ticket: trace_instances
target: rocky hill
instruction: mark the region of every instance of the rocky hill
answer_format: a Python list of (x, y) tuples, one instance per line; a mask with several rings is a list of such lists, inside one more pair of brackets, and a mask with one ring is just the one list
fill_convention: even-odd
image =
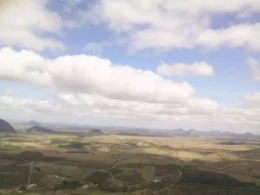
[(104, 133), (100, 130), (98, 129), (93, 129), (92, 128), (91, 133), (100, 134)]
[(85, 136), (86, 133), (82, 132), (84, 133), (80, 132), (72, 131), (60, 131), (54, 130), (39, 126), (35, 126), (33, 127), (32, 127), (28, 129), (27, 130), (28, 133), (41, 133), (48, 134), (63, 135), (75, 135), (81, 137)]
[(28, 122), (28, 125), (37, 126), (42, 125), (40, 123), (34, 120), (32, 120)]
[(16, 130), (6, 121), (2, 119), (0, 119), (0, 132), (17, 133), (16, 132)]
[(50, 129), (45, 128), (40, 126), (35, 126), (33, 127), (28, 129), (27, 132), (34, 133), (42, 133), (55, 134), (55, 131)]

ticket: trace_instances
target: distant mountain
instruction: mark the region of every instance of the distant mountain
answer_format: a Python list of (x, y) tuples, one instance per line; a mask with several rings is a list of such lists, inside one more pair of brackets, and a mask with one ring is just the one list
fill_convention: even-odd
[(211, 131), (202, 131), (194, 129), (190, 129), (186, 131), (182, 129), (175, 129), (170, 131), (170, 135), (175, 136), (184, 136), (188, 137), (197, 136), (205, 136), (222, 137), (235, 137), (240, 138), (244, 137), (249, 138), (253, 138), (257, 136), (257, 135), (254, 134), (249, 132), (242, 134), (232, 132), (228, 131), (221, 131), (217, 130)]
[(64, 135), (72, 135), (82, 137), (86, 136), (88, 134), (85, 132), (69, 131), (64, 131), (54, 130), (39, 126), (34, 126), (34, 127), (27, 129), (27, 133), (42, 133), (47, 134)]
[(173, 133), (175, 135), (181, 136), (185, 136), (187, 133), (184, 129), (180, 128), (176, 129), (175, 129), (170, 132)]
[(100, 130), (98, 129), (93, 129), (92, 128), (91, 133), (100, 134), (104, 133)]
[(53, 134), (57, 133), (53, 130), (49, 129), (39, 126), (35, 126), (33, 127), (28, 129), (27, 132), (32, 133), (43, 133)]
[(28, 125), (36, 126), (40, 126), (41, 124), (38, 122), (34, 120), (32, 120), (28, 122)]
[(188, 135), (192, 136), (193, 135), (197, 135), (198, 133), (199, 132), (195, 129), (190, 129), (186, 131), (186, 132), (187, 137)]
[(243, 136), (248, 137), (254, 137), (255, 135), (249, 132), (245, 133), (244, 132)]
[(17, 133), (16, 132), (16, 131), (7, 121), (0, 119), (0, 132)]

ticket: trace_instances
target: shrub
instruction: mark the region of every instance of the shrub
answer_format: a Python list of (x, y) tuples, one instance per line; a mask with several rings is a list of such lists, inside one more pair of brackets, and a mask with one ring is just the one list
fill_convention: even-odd
[(104, 172), (95, 172), (88, 177), (86, 179), (87, 182), (96, 184), (101, 185), (105, 184), (110, 177), (110, 175), (108, 173)]
[(68, 146), (69, 147), (78, 149), (82, 149), (85, 145), (85, 143), (78, 141), (73, 141), (69, 143)]
[(26, 160), (33, 160), (38, 159), (44, 157), (43, 153), (35, 151), (24, 151), (23, 153), (22, 151), (19, 155), (21, 159)]

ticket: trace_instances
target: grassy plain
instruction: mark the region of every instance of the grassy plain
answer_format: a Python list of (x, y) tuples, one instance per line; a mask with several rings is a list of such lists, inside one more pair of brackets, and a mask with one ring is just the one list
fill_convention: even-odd
[[(79, 138), (78, 136), (38, 134), (20, 133), (16, 134), (0, 134), (0, 194), (79, 194), (118, 194), (146, 195), (150, 194), (211, 195), (260, 195), (260, 140), (254, 139), (244, 139), (235, 144), (230, 142), (230, 138), (190, 137), (160, 137), (128, 136), (108, 134), (104, 134)], [(32, 187), (25, 189), (28, 182), (30, 163), (34, 161), (31, 181)]]

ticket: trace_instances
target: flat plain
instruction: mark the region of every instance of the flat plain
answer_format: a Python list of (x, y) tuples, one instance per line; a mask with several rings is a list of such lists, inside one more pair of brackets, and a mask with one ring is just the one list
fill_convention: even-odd
[[(61, 135), (54, 135), (39, 133), (31, 133), (21, 132), (16, 134), (0, 133), (0, 194), (72, 194), (118, 194), (128, 194), (137, 195), (160, 194), (165, 195), (169, 194), (190, 195), (260, 195), (260, 139), (237, 139), (226, 137), (191, 137), (179, 136), (163, 137), (141, 136), (130, 136), (104, 133), (96, 135), (85, 136)], [(28, 185), (29, 174), (31, 178)]]

